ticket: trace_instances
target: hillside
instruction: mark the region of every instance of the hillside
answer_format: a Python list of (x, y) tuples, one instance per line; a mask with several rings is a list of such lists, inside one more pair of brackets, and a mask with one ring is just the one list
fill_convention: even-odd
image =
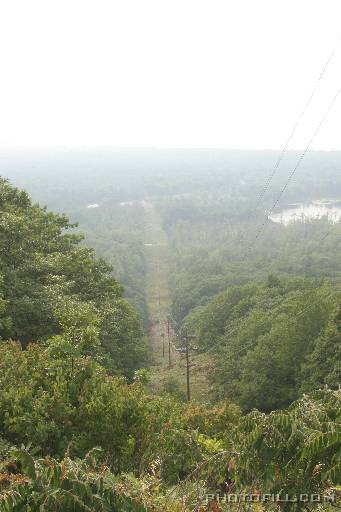
[[(79, 230), (62, 214), (56, 214), (35, 204), (27, 194), (2, 179), (0, 185), (1, 295), (0, 330), (0, 511), (137, 511), (148, 510), (176, 512), (224, 510), (216, 496), (224, 493), (293, 494), (306, 493), (337, 497), (340, 474), (340, 292), (337, 226), (330, 226), (325, 219), (285, 226), (271, 224), (256, 252), (241, 259), (246, 243), (233, 230), (253, 230), (259, 217), (245, 221), (243, 209), (230, 218), (234, 203), (222, 190), (143, 199), (104, 210), (99, 207), (82, 212), (88, 238), (84, 242)], [(122, 250), (108, 258), (126, 272), (136, 264), (140, 302), (116, 280), (117, 271), (89, 247), (91, 238), (106, 251), (115, 250), (118, 230), (125, 233), (125, 247), (136, 247), (132, 252)], [(192, 402), (186, 401), (186, 372), (181, 351), (187, 335), (193, 336), (190, 371)], [(331, 228), (335, 229), (325, 243), (317, 243), (318, 237)], [(168, 319), (170, 323), (171, 367), (168, 360)], [(278, 505), (262, 503), (257, 510), (274, 510)], [(111, 233), (110, 217), (120, 211)], [(207, 495), (215, 495), (214, 504), (207, 504)], [(304, 502), (297, 502), (296, 511), (306, 508)], [(330, 278), (320, 279), (327, 266)], [(319, 509), (332, 510), (328, 502)], [(143, 318), (134, 310), (134, 302)]]

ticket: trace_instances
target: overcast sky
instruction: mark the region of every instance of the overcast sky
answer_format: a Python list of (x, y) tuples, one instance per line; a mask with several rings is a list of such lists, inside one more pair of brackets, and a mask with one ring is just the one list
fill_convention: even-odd
[[(332, 49), (337, 45), (337, 50), (307, 115), (291, 144), (291, 148), (303, 148), (341, 84), (341, 42), (336, 43), (340, 36), (341, 0), (137, 0), (1, 0), (0, 5), (0, 148), (79, 147), (164, 147), (281, 148), (311, 92)], [(312, 149), (341, 149), (341, 94), (313, 144)]]

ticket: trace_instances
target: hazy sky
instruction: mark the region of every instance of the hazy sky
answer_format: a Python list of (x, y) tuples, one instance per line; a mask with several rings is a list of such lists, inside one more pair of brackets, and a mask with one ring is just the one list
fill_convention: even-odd
[[(0, 148), (25, 147), (82, 147), (101, 146), (124, 147), (211, 147), (234, 148), (278, 148), (282, 147), (314, 86), (323, 66), (341, 34), (341, 0), (74, 0), (0, 0)], [(341, 84), (341, 41), (308, 115), (290, 147), (303, 148)], [(317, 149), (341, 149), (341, 94), (312, 148)]]

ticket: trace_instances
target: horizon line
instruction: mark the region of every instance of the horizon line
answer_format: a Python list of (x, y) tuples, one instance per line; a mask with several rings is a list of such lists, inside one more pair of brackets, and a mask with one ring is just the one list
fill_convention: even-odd
[[(91, 151), (144, 151), (219, 151), (242, 152), (254, 151), (255, 152), (271, 152), (269, 151), (279, 152), (283, 151), (283, 148), (233, 148), (217, 146), (212, 147), (170, 146), (119, 146), (99, 145), (89, 146), (76, 145), (72, 146), (45, 146), (41, 147), (37, 146), (33, 147), (27, 147), (23, 146), (2, 148), (0, 146), (0, 154), (9, 153), (51, 152), (52, 151), (56, 152)], [(341, 152), (341, 148), (339, 149), (334, 148), (324, 149), (315, 148), (317, 149), (309, 149), (309, 153), (314, 152)], [(287, 149), (286, 152), (303, 152), (305, 148), (293, 148), (291, 149)]]

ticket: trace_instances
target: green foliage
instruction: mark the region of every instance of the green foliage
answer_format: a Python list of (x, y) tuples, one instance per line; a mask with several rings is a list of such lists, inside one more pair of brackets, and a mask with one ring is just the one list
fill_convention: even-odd
[(69, 445), (73, 453), (82, 455), (95, 446), (100, 446), (106, 450), (108, 459), (115, 470), (130, 469), (137, 459), (140, 446), (144, 441), (148, 427), (145, 406), (147, 398), (138, 385), (129, 386), (121, 379), (108, 377), (102, 368), (90, 358), (85, 356), (77, 357), (74, 352), (68, 353), (64, 350), (65, 344), (61, 347), (49, 346), (45, 349), (37, 345), (30, 345), (24, 352), (16, 343), (1, 343), (0, 348), (1, 371), (0, 378), (0, 429), (9, 440), (16, 443), (32, 443), (40, 448), (43, 453), (61, 456)]
[(132, 381), (135, 369), (148, 364), (149, 360), (149, 350), (146, 338), (142, 328), (141, 322), (133, 308), (125, 299), (119, 299), (112, 303), (108, 303), (102, 306), (101, 319), (99, 329), (99, 337), (101, 345), (109, 358), (107, 362), (103, 361), (103, 365), (113, 374), (119, 375), (123, 375)]
[[(338, 468), (340, 461), (340, 397), (338, 393), (327, 391), (319, 391), (307, 396), (292, 404), (286, 412), (275, 412), (268, 415), (253, 412), (242, 418), (236, 433), (239, 455), (236, 460), (232, 472), (232, 477), (236, 485), (246, 487), (250, 489), (255, 488), (265, 493), (279, 493), (293, 495), (303, 493), (327, 493), (331, 487), (339, 482)], [(297, 508), (304, 507), (303, 503), (297, 504)], [(287, 508), (293, 505), (287, 504)]]
[(308, 356), (302, 367), (302, 374), (304, 378), (301, 388), (304, 391), (324, 386), (328, 386), (332, 388), (337, 388), (341, 381), (341, 336), (340, 313), (340, 309), (337, 305), (327, 326), (316, 341), (313, 350)]
[(163, 389), (164, 393), (170, 394), (170, 395), (175, 397), (181, 400), (185, 400), (186, 399), (186, 395), (180, 388), (180, 387), (179, 383), (177, 379), (173, 377), (170, 377), (164, 381), (163, 385)]
[[(106, 459), (114, 472), (133, 471), (137, 468), (147, 468), (153, 460), (162, 459), (165, 479), (178, 478), (194, 468), (201, 455), (201, 447), (197, 440), (197, 432), (216, 438), (223, 427), (235, 423), (238, 416), (238, 409), (229, 405), (213, 410), (180, 402), (170, 397), (151, 397), (139, 383), (129, 385), (123, 379), (108, 376), (102, 367), (95, 363), (92, 358), (58, 351), (32, 344), (24, 351), (13, 342), (0, 344), (1, 371), (0, 376), (0, 430), (11, 443), (31, 443), (39, 448), (42, 454), (61, 458), (67, 448), (74, 455), (82, 457), (95, 446), (99, 446), (105, 451)], [(189, 458), (188, 452), (193, 448), (196, 454)], [(181, 446), (178, 456), (174, 443), (176, 439), (177, 446)]]
[(104, 258), (113, 266), (116, 278), (124, 285), (125, 291), (124, 295), (138, 312), (146, 326), (148, 322), (148, 314), (145, 294), (146, 280), (146, 266), (143, 243), (144, 233), (144, 215), (142, 206), (138, 203), (126, 203), (120, 204), (112, 200), (103, 200), (98, 208), (88, 209), (83, 206), (79, 208), (66, 208), (72, 218), (77, 219), (85, 236), (84, 242), (87, 246), (95, 249), (97, 254)]
[[(12, 450), (12, 456), (15, 460), (13, 464), (21, 466), (17, 474), (3, 473), (0, 482), (0, 510), (6, 512), (56, 512), (62, 510), (66, 512), (83, 512), (110, 511), (114, 510), (118, 512), (142, 512), (146, 508), (141, 504), (122, 493), (118, 493), (115, 488), (117, 481), (105, 465), (97, 463), (95, 450), (90, 451), (83, 460), (78, 459), (72, 460), (66, 455), (60, 462), (52, 458), (40, 459), (34, 459), (26, 449)], [(11, 458), (7, 462), (8, 468)]]
[[(191, 483), (198, 479), (201, 489), (226, 491), (226, 482), (234, 492), (257, 490), (264, 493), (322, 493), (338, 482), (341, 451), (340, 396), (338, 392), (326, 391), (314, 392), (291, 405), (287, 410), (266, 414), (254, 411), (242, 417), (236, 405), (226, 403), (215, 406), (180, 402), (170, 397), (151, 397), (137, 384), (129, 385), (122, 380), (108, 376), (89, 357), (58, 359), (41, 346), (32, 344), (25, 352), (16, 344), (2, 343), (1, 348), (0, 413), (0, 430), (12, 444), (32, 442), (45, 457), (33, 460), (27, 449), (15, 451), (6, 443), (0, 444), (0, 499), (13, 511), (25, 510), (24, 506), (39, 507), (44, 503), (48, 510), (58, 510), (57, 506), (82, 508), (84, 503), (95, 511), (108, 503), (124, 510), (149, 502), (159, 510), (177, 510), (176, 505), (163, 497), (163, 488), (167, 496), (169, 486), (181, 486), (173, 492), (191, 493)], [(92, 462), (93, 458), (87, 452), (97, 446), (103, 449), (99, 464)], [(144, 480), (150, 473), (157, 479), (150, 483), (154, 490), (146, 495)], [(125, 471), (133, 471), (140, 475), (139, 480), (129, 480), (121, 474)], [(6, 468), (13, 467), (13, 461), (17, 468), (14, 474)], [(120, 501), (123, 495), (128, 501)]]
[(339, 330), (336, 325), (335, 314), (339, 307), (339, 293), (328, 286), (302, 279), (278, 279), (271, 275), (266, 283), (233, 287), (218, 295), (204, 307), (189, 315), (185, 322), (190, 329), (197, 333), (199, 347), (205, 351), (209, 350), (215, 357), (215, 367), (212, 377), (213, 388), (216, 397), (232, 399), (246, 410), (256, 408), (266, 411), (285, 407), (300, 396), (302, 390), (309, 391), (327, 384), (337, 390), (340, 374)]
[(150, 375), (150, 371), (146, 368), (141, 368), (143, 369), (136, 370), (134, 376), (134, 380), (145, 386), (149, 384), (151, 376)]
[(140, 322), (132, 307), (122, 298), (123, 289), (111, 275), (112, 268), (103, 260), (95, 258), (93, 250), (80, 246), (82, 236), (70, 232), (75, 225), (70, 224), (66, 216), (51, 213), (30, 202), (29, 195), (14, 188), (1, 178), (0, 191), (2, 216), (0, 223), (0, 269), (1, 275), (0, 290), (2, 297), (0, 303), (0, 336), (4, 339), (16, 339), (26, 347), (30, 341), (40, 343), (50, 340), (51, 351), (77, 356), (82, 354), (95, 356), (113, 373), (131, 378), (136, 369), (146, 364), (148, 358), (146, 342)]
[[(143, 208), (139, 201), (149, 196), (159, 208), (170, 245), (170, 280), (173, 318), (180, 327), (197, 333), (199, 350), (210, 352), (216, 364), (212, 377), (215, 405), (181, 402), (175, 382), (167, 381), (163, 396), (148, 395), (148, 351), (139, 318), (123, 296), (123, 288), (112, 276), (112, 268), (103, 260), (96, 258), (65, 215), (54, 214), (32, 203), (28, 195), (5, 182), (0, 180), (0, 335), (3, 340), (14, 339), (22, 343), (0, 342), (0, 435), (7, 441), (0, 441), (0, 510), (9, 511), (147, 510), (178, 511), (199, 509), (199, 490), (277, 493), (327, 492), (341, 481), (340, 394), (336, 392), (341, 376), (339, 279), (341, 275), (338, 232), (319, 243), (329, 226), (326, 219), (286, 227), (269, 222), (260, 242), (248, 252), (248, 245), (265, 213), (261, 210), (250, 216), (255, 199), (255, 188), (264, 170), (264, 155), (251, 154), (242, 165), (235, 155), (228, 155), (231, 171), (226, 168), (226, 155), (216, 154), (214, 161), (201, 152), (198, 173), (179, 165), (171, 176), (160, 165), (135, 172), (124, 161), (113, 179), (111, 166), (95, 179), (92, 167), (85, 176), (58, 173), (58, 179), (41, 173), (34, 195), (81, 221), (90, 244), (114, 266), (115, 274), (126, 287), (126, 295), (146, 320)], [(324, 168), (313, 173), (305, 170), (311, 191), (297, 181), (289, 192), (287, 201), (332, 197), (340, 191), (340, 180)], [(98, 209), (86, 209), (86, 203), (100, 202)], [(321, 283), (322, 275), (334, 280), (333, 285)], [(335, 390), (309, 392), (327, 385)], [(37, 175), (26, 174), (29, 186)], [(236, 401), (247, 414), (225, 399)], [(271, 193), (263, 206), (274, 203)], [(31, 442), (39, 458), (27, 447)], [(307, 279), (287, 278), (300, 275)]]

